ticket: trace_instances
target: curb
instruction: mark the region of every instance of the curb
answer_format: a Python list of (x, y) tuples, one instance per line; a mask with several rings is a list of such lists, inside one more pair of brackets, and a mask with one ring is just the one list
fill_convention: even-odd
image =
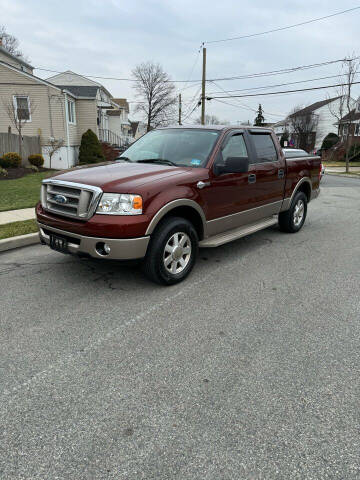
[(0, 240), (0, 252), (1, 252), (13, 249), (27, 246), (35, 244), (40, 243), (39, 237), (39, 233), (31, 233), (33, 234), (28, 234), (4, 239)]
[(336, 172), (324, 172), (328, 175), (336, 176), (340, 177), (353, 178), (357, 179), (356, 178), (360, 179), (360, 175), (353, 175), (344, 173)]

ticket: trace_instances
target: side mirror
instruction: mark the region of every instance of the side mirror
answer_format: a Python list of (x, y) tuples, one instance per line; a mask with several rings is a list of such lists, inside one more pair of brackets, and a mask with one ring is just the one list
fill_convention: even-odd
[(215, 172), (216, 175), (235, 173), (247, 173), (249, 169), (249, 157), (228, 157), (225, 161), (223, 165), (218, 165)]

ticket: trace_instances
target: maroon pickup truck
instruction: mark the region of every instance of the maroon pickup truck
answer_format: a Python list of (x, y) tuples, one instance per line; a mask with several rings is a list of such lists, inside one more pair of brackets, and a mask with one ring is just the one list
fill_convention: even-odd
[(286, 159), (272, 130), (259, 127), (238, 128), (218, 126), (161, 128), (151, 131), (134, 143), (113, 163), (96, 167), (75, 169), (43, 181), (41, 199), (36, 209), (41, 241), (55, 250), (96, 258), (118, 260), (141, 259), (146, 275), (155, 282), (170, 285), (183, 280), (193, 268), (199, 247), (216, 247), (277, 223), (282, 231), (294, 233), (300, 230), (306, 218), (307, 204), (319, 195), (320, 157), (312, 156)]

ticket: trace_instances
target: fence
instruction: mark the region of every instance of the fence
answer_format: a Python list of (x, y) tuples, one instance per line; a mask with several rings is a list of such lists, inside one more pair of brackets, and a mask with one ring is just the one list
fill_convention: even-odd
[[(17, 134), (7, 133), (0, 133), (0, 156), (8, 152), (15, 152), (19, 153), (19, 137)], [(23, 159), (27, 159), (29, 155), (41, 153), (40, 138), (39, 136), (23, 136), (22, 147), (22, 155)]]

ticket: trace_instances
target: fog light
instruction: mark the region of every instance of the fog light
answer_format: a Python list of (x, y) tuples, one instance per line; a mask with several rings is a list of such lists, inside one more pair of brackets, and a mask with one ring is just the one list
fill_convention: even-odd
[(110, 253), (111, 249), (109, 245), (103, 242), (98, 242), (95, 247), (98, 254), (102, 256), (108, 255)]

